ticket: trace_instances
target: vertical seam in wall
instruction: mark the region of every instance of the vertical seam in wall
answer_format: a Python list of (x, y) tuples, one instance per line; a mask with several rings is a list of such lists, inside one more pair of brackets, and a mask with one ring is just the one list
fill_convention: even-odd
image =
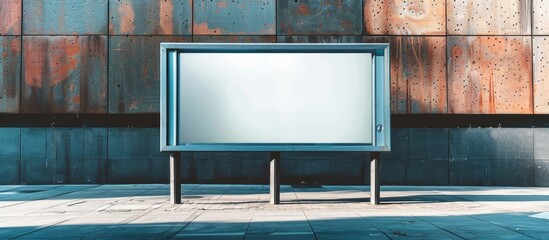
[[(449, 76), (448, 71), (449, 67), (448, 52), (449, 51), (448, 40), (448, 0), (445, 0), (445, 7), (444, 11), (445, 17), (444, 16), (445, 46), (445, 62), (446, 90), (446, 115), (450, 114), (449, 111), (449, 100), (450, 96), (449, 91)], [(447, 131), (447, 159), (448, 163), (447, 168), (447, 185), (449, 186), (451, 185), (450, 180), (451, 168), (450, 163), (451, 165), (450, 146), (450, 129), (448, 126)]]
[[(106, 87), (107, 91), (106, 112), (107, 117), (110, 112), (110, 102), (109, 98), (110, 84), (109, 85), (110, 79), (110, 37), (111, 37), (109, 28), (110, 24), (110, 0), (107, 0), (107, 22), (106, 47), (107, 73), (107, 80)], [(104, 184), (109, 183), (109, 173), (108, 169), (110, 159), (109, 152), (109, 130), (110, 126), (107, 125), (106, 128), (106, 139), (105, 139), (107, 147), (106, 151), (107, 151), (105, 162), (102, 168), (104, 172)], [(97, 178), (96, 181), (97, 183)]]
[[(24, 66), (23, 57), (23, 18), (24, 20), (23, 13), (23, 1), (21, 1), (21, 5), (20, 9), (21, 11), (20, 32), (20, 52), (19, 77), (19, 81), (20, 79), (19, 86), (19, 107), (18, 111), (20, 115), (22, 111), (23, 83), (24, 79), (23, 78), (23, 64)], [(22, 160), (23, 162), (22, 155), (22, 128), (20, 125), (19, 130), (19, 148), (20, 152), (19, 163), (19, 175), (18, 184), (22, 184), (22, 166), (23, 168)]]

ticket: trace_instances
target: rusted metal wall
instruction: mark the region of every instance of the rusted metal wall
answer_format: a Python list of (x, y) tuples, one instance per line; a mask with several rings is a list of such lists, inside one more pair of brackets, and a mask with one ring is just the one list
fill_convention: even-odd
[[(488, 116), (519, 114), (521, 119), (549, 114), (549, 0), (405, 0), (206, 0), (0, 0), (0, 114), (7, 116), (30, 114), (39, 118), (48, 118), (50, 114), (96, 114), (104, 118), (159, 113), (159, 76), (158, 59), (160, 42), (354, 43), (359, 42), (386, 42), (391, 44), (391, 110), (394, 116), (414, 117), (437, 116), (456, 118), (463, 114), (473, 114), (471, 122), (480, 121)], [(52, 129), (57, 122), (51, 119), (51, 124), (26, 126), (25, 121), (4, 123), (0, 129), (0, 161), (4, 167), (0, 171), (0, 183), (56, 183), (155, 182), (166, 181), (164, 155), (157, 155), (157, 128), (121, 128), (109, 126), (108, 121), (92, 128), (70, 127)], [(524, 125), (518, 130), (455, 129), (432, 121), (415, 128), (394, 129), (393, 152), (385, 156), (384, 170), (394, 174), (384, 175), (384, 183), (454, 185), (480, 184), (549, 186), (547, 139), (549, 132), (544, 129), (549, 121), (531, 123), (538, 128), (533, 132)], [(344, 183), (367, 182), (367, 156), (348, 154), (297, 153), (285, 155), (285, 181)], [(201, 153), (184, 155), (183, 176), (186, 180), (200, 182), (228, 181), (258, 183), (266, 179), (263, 159), (269, 154)], [(511, 137), (527, 148), (507, 155), (477, 155), (472, 144), (494, 144), (505, 150)], [(44, 147), (22, 149), (22, 142)], [(499, 176), (512, 176), (517, 172), (523, 175), (507, 179)], [(74, 142), (83, 142), (91, 147), (82, 147)], [(534, 154), (521, 154), (522, 150)]]

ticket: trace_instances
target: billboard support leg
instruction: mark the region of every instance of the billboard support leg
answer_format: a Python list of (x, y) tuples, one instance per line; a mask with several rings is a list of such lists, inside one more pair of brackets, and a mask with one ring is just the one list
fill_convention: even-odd
[(170, 155), (170, 202), (173, 204), (181, 204), (181, 190), (180, 167), (181, 163), (180, 158), (180, 153), (178, 152), (171, 152)]
[(372, 205), (376, 205), (380, 204), (380, 177), (381, 173), (380, 168), (380, 152), (373, 152), (371, 153), (370, 162), (370, 202)]
[(280, 175), (280, 152), (271, 152), (270, 155), (270, 204), (276, 205), (275, 204), (280, 204), (280, 183), (279, 179)]

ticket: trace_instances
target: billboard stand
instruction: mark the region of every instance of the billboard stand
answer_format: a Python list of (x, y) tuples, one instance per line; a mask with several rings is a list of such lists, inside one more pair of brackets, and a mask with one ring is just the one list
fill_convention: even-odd
[(270, 155), (270, 204), (271, 204), (275, 205), (280, 203), (280, 152), (271, 152)]
[(171, 152), (170, 155), (170, 202), (173, 204), (180, 204), (181, 202), (181, 192), (180, 167), (181, 163), (180, 158), (180, 153), (178, 152)]
[(378, 205), (380, 202), (380, 175), (381, 177), (380, 168), (380, 152), (371, 152), (370, 161), (370, 201), (372, 205)]

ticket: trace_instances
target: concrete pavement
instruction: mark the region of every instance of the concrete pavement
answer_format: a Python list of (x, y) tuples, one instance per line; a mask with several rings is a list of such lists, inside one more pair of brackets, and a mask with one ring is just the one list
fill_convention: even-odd
[(434, 187), (396, 186), (382, 187), (382, 205), (370, 206), (368, 186), (281, 186), (281, 205), (269, 205), (268, 185), (209, 185), (183, 184), (183, 205), (173, 205), (169, 204), (169, 185), (146, 185), (48, 185), (26, 186), (0, 186), (0, 239), (230, 239), (461, 239), (549, 239), (549, 188), (497, 187)]

